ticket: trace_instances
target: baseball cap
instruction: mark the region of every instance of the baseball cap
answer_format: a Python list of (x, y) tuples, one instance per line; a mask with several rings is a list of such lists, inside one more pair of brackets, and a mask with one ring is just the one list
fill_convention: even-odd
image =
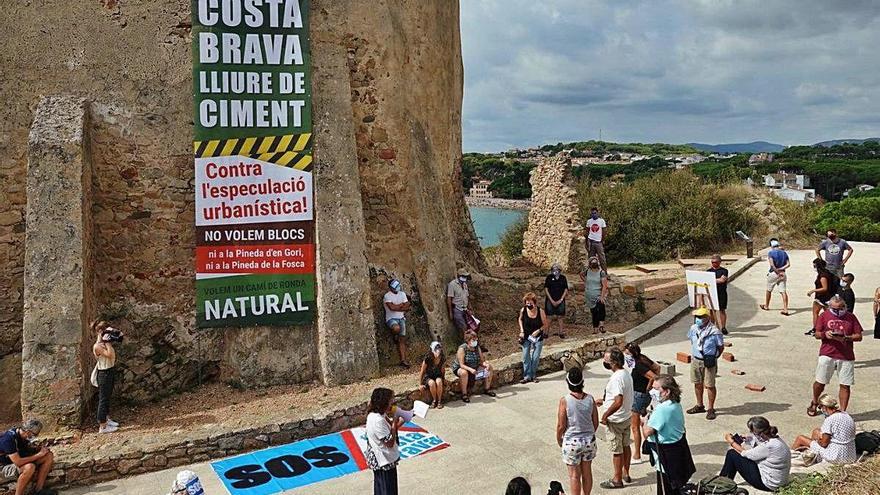
[(392, 279), (389, 283), (389, 287), (394, 290), (399, 290), (401, 286), (401, 285), (400, 281), (396, 279)]
[(706, 316), (710, 314), (710, 312), (708, 308), (704, 307), (702, 307), (695, 309), (692, 313), (692, 315), (697, 316)]
[(770, 246), (773, 247), (777, 247), (780, 245), (779, 241), (778, 241), (774, 239), (770, 241)]
[(442, 348), (441, 344), (437, 341), (433, 341), (430, 345), (430, 350), (433, 352), (438, 350)]

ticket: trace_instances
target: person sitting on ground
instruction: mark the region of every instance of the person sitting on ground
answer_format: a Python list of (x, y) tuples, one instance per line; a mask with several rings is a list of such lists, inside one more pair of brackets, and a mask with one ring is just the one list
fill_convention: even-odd
[[(690, 365), (691, 380), (694, 385), (697, 404), (685, 412), (689, 414), (696, 414), (706, 412), (706, 419), (713, 420), (717, 417), (715, 406), (717, 390), (715, 384), (717, 373), (717, 358), (722, 354), (724, 347), (724, 336), (711, 320), (711, 312), (706, 307), (700, 307), (692, 312), (696, 323), (689, 329), (688, 336), (691, 343), (691, 351), (692, 359)], [(704, 405), (703, 396), (704, 388), (707, 392), (708, 398), (708, 410)]]
[(721, 266), (722, 260), (720, 254), (714, 254), (711, 258), (711, 266), (708, 271), (714, 273), (716, 280), (716, 284), (719, 309), (716, 318), (723, 335), (728, 335), (728, 331), (726, 327), (727, 319), (727, 311), (728, 301), (727, 284), (729, 275), (729, 271), (725, 268)]
[(599, 424), (598, 410), (594, 398), (583, 390), (584, 382), (581, 368), (576, 367), (569, 370), (566, 377), (569, 393), (559, 400), (557, 412), (556, 440), (562, 451), (562, 458), (568, 469), (571, 493), (575, 495), (587, 495), (591, 492), (593, 480), (591, 464), (597, 453), (595, 432)]
[(558, 334), (561, 339), (565, 337), (563, 320), (566, 314), (566, 298), (568, 294), (568, 282), (566, 277), (561, 272), (561, 267), (558, 263), (554, 263), (551, 268), (551, 272), (546, 278), (544, 283), (545, 291), (545, 313), (551, 321), (558, 321)]
[(93, 348), (93, 354), (97, 360), (96, 369), (96, 384), (98, 391), (97, 420), (99, 424), (99, 433), (111, 433), (118, 430), (119, 424), (109, 417), (110, 404), (115, 382), (115, 367), (118, 357), (113, 343), (122, 341), (123, 336), (122, 332), (110, 326), (106, 321), (98, 320), (92, 323), (92, 328), (96, 333), (97, 338)]
[(751, 434), (745, 437), (729, 433), (725, 434), (724, 439), (730, 445), (720, 475), (735, 481), (736, 474), (740, 474), (746, 482), (758, 490), (767, 491), (774, 491), (788, 483), (791, 467), (791, 453), (788, 446), (778, 435), (778, 429), (770, 424), (766, 417), (756, 416), (748, 419), (747, 426)]
[(519, 329), (519, 339), (522, 349), (523, 377), (520, 383), (524, 384), (531, 381), (538, 382), (537, 371), (545, 337), (549, 322), (545, 312), (537, 305), (537, 296), (532, 292), (527, 292), (523, 298), (523, 306), (520, 310), (518, 319)]
[(624, 368), (625, 359), (621, 349), (614, 347), (605, 351), (602, 365), (613, 373), (606, 385), (603, 399), (596, 401), (600, 407), (607, 402), (605, 409), (601, 416), (600, 423), (606, 426), (611, 435), (610, 446), (613, 457), (613, 477), (609, 480), (600, 483), (600, 487), (607, 489), (623, 488), (624, 483), (632, 483), (629, 471), (631, 457), (630, 418), (633, 405), (633, 381), (629, 372)]
[(505, 495), (531, 495), (531, 489), (530, 485), (526, 479), (522, 477), (516, 477), (511, 479), (506, 488)]
[(786, 286), (787, 277), (785, 272), (790, 266), (790, 258), (777, 239), (773, 238), (770, 241), (770, 250), (768, 254), (768, 261), (770, 268), (767, 277), (767, 283), (765, 295), (765, 304), (758, 306), (763, 310), (769, 310), (770, 302), (773, 290), (777, 287), (781, 295), (783, 306), (781, 313), (786, 316), (790, 314), (788, 308), (788, 296)]
[(424, 391), (428, 391), (432, 400), (431, 406), (438, 409), (443, 408), (442, 400), (444, 389), (444, 379), (446, 362), (446, 358), (441, 345), (439, 341), (435, 341), (430, 344), (430, 351), (424, 358), (420, 369), (419, 380), (420, 388)]
[(605, 271), (601, 269), (599, 259), (595, 257), (591, 257), (588, 262), (588, 268), (581, 274), (581, 278), (585, 285), (585, 302), (591, 313), (593, 332), (605, 333), (604, 323), (606, 316), (606, 308), (605, 304), (608, 293), (608, 284), (607, 275)]
[(498, 396), (492, 389), (493, 371), (491, 366), (484, 358), (476, 334), (473, 330), (465, 330), (465, 342), (459, 346), (456, 356), (452, 364), (452, 371), (459, 379), (463, 403), (470, 403), (469, 392), (477, 380), (485, 379), (484, 394), (493, 397)]
[(807, 296), (814, 298), (812, 306), (812, 327), (804, 335), (813, 335), (820, 312), (828, 307), (828, 302), (836, 293), (839, 283), (835, 275), (826, 269), (825, 261), (820, 258), (816, 258), (813, 262), (813, 267), (817, 274), (814, 284), (815, 288), (807, 292)]
[(807, 466), (823, 460), (833, 464), (846, 464), (856, 462), (857, 456), (855, 444), (856, 424), (852, 417), (844, 411), (840, 410), (837, 399), (827, 394), (823, 394), (819, 399), (819, 406), (822, 413), (825, 418), (821, 427), (814, 429), (809, 437), (802, 435), (798, 436), (793, 443), (792, 449), (800, 451), (805, 450), (802, 454), (802, 459)]
[(30, 441), (38, 435), (42, 429), (42, 423), (38, 420), (32, 419), (24, 422), (20, 427), (9, 429), (0, 436), (0, 483), (17, 479), (14, 495), (25, 495), (28, 486), (31, 481), (35, 481), (35, 491), (44, 490), (47, 478), (52, 469), (54, 462), (54, 455), (48, 448), (42, 447), (37, 451), (30, 446)]
[(406, 293), (402, 290), (400, 281), (396, 279), (391, 279), (388, 284), (390, 290), (384, 295), (383, 302), (385, 313), (386, 326), (392, 331), (393, 337), (397, 344), (401, 367), (408, 368), (410, 365), (407, 359), (406, 328), (406, 323), (405, 312), (411, 310), (411, 303)]
[(809, 416), (815, 416), (817, 401), (836, 371), (839, 385), (839, 403), (842, 410), (847, 410), (855, 374), (855, 364), (854, 343), (862, 341), (863, 330), (857, 317), (847, 310), (846, 304), (840, 296), (835, 295), (829, 301), (829, 309), (820, 316), (816, 325), (815, 338), (821, 340), (815, 378), (812, 388), (812, 400), (807, 412)]
[(844, 301), (849, 311), (855, 313), (854, 307), (856, 300), (856, 296), (853, 290), (854, 275), (851, 273), (847, 273), (839, 280), (839, 286), (838, 293)]
[(643, 462), (641, 455), (642, 438), (641, 433), (641, 419), (647, 415), (647, 410), (652, 401), (649, 393), (652, 388), (653, 379), (660, 373), (660, 366), (642, 353), (639, 344), (630, 341), (625, 347), (626, 367), (630, 369), (633, 383), (633, 405), (631, 411), (631, 422), (630, 427), (634, 442), (633, 446), (631, 464), (639, 464)]
[(679, 494), (696, 470), (686, 437), (684, 417), (681, 405), (681, 389), (672, 375), (658, 375), (653, 382), (650, 394), (657, 405), (646, 421), (643, 431), (647, 449), (651, 454), (651, 464), (656, 468), (657, 494), (674, 495)]

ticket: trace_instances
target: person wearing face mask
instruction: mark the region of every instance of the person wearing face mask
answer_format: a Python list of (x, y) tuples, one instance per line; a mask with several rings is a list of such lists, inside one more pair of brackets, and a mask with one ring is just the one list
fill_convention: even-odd
[(519, 341), (522, 347), (523, 378), (520, 382), (524, 384), (532, 381), (538, 383), (537, 372), (544, 339), (546, 335), (545, 330), (550, 326), (545, 312), (537, 304), (537, 296), (532, 292), (527, 292), (523, 298), (523, 306), (520, 311), (518, 320), (519, 328)]
[(787, 277), (785, 272), (790, 266), (790, 258), (777, 239), (773, 238), (770, 241), (770, 250), (768, 254), (769, 271), (767, 275), (767, 283), (765, 295), (765, 303), (759, 306), (763, 310), (769, 310), (772, 293), (774, 288), (778, 288), (782, 298), (783, 306), (781, 313), (785, 316), (789, 316), (788, 303), (788, 296), (786, 286)]
[(438, 409), (443, 408), (442, 400), (444, 389), (444, 379), (446, 362), (446, 358), (443, 352), (442, 346), (439, 341), (435, 341), (430, 344), (430, 351), (424, 358), (420, 370), (419, 379), (420, 389), (429, 391), (432, 400), (431, 406)]
[(646, 453), (650, 452), (650, 462), (657, 472), (657, 495), (675, 495), (680, 493), (696, 470), (686, 437), (685, 422), (681, 404), (681, 389), (672, 375), (658, 375), (653, 381), (650, 395), (658, 403), (642, 428), (645, 439)]
[(562, 459), (568, 470), (571, 493), (575, 495), (590, 494), (593, 482), (591, 465), (597, 454), (595, 432), (599, 424), (599, 417), (596, 402), (591, 395), (583, 391), (584, 382), (582, 369), (576, 367), (569, 370), (566, 377), (569, 393), (559, 400), (557, 414), (556, 441), (562, 450)]
[(630, 427), (634, 442), (633, 454), (631, 464), (642, 464), (641, 451), (642, 440), (641, 431), (641, 419), (647, 415), (647, 409), (653, 400), (649, 394), (654, 379), (660, 372), (660, 366), (642, 353), (639, 344), (630, 341), (625, 347), (625, 368), (630, 369), (634, 388)]
[(367, 448), (364, 453), (368, 465), (374, 474), (374, 495), (398, 495), (397, 465), (400, 459), (398, 432), (405, 422), (404, 418), (394, 415), (393, 391), (386, 388), (377, 388), (372, 391), (366, 422), (366, 434)]
[(827, 270), (825, 261), (817, 257), (812, 264), (817, 274), (815, 281), (815, 289), (808, 291), (806, 296), (814, 298), (812, 308), (813, 326), (804, 335), (813, 335), (820, 312), (824, 309), (828, 307), (828, 302), (836, 293), (840, 283), (834, 274)]
[(597, 400), (596, 405), (601, 406), (605, 405), (604, 411), (601, 416), (600, 423), (606, 426), (611, 435), (610, 446), (613, 456), (613, 479), (600, 483), (600, 487), (607, 489), (624, 488), (624, 482), (628, 483), (632, 482), (629, 471), (632, 452), (630, 444), (630, 414), (633, 404), (633, 381), (629, 372), (624, 368), (625, 360), (623, 352), (615, 347), (609, 349), (604, 353), (603, 362), (604, 368), (613, 372), (606, 385), (603, 399)]
[[(685, 412), (691, 414), (706, 413), (706, 419), (713, 421), (716, 417), (715, 405), (717, 390), (715, 384), (717, 373), (717, 359), (724, 350), (724, 337), (720, 330), (715, 326), (710, 317), (711, 312), (708, 308), (700, 307), (692, 312), (696, 322), (689, 328), (688, 337), (691, 343), (691, 351), (690, 376), (695, 388), (695, 393), (697, 404)], [(704, 388), (707, 392), (708, 398), (708, 410), (704, 405), (703, 396)]]
[(607, 226), (605, 220), (599, 216), (599, 212), (597, 207), (592, 207), (590, 217), (586, 223), (587, 251), (589, 257), (597, 257), (603, 271), (607, 272), (606, 256), (604, 250), (604, 240), (606, 236), (606, 232)]
[(383, 303), (385, 314), (386, 326), (392, 331), (393, 337), (397, 344), (401, 367), (408, 368), (410, 365), (407, 359), (406, 328), (406, 320), (405, 313), (411, 309), (411, 303), (406, 293), (402, 290), (400, 281), (396, 279), (391, 279), (388, 284), (389, 289), (384, 296)]
[(759, 416), (748, 419), (747, 426), (751, 435), (744, 437), (729, 433), (725, 434), (724, 439), (730, 445), (720, 475), (735, 481), (736, 474), (740, 474), (746, 482), (758, 490), (767, 491), (774, 491), (788, 483), (791, 469), (791, 452), (787, 444), (778, 435), (778, 429), (770, 424), (766, 418)]
[(846, 263), (853, 253), (853, 248), (843, 239), (838, 237), (835, 229), (828, 229), (826, 233), (826, 239), (823, 240), (815, 251), (817, 258), (822, 259), (821, 251), (825, 252), (824, 260), (827, 265), (827, 269), (839, 279), (843, 276)]
[(497, 397), (496, 393), (491, 390), (493, 377), (493, 370), (491, 366), (484, 358), (476, 334), (473, 330), (465, 330), (465, 343), (460, 345), (452, 364), (452, 371), (458, 377), (462, 396), (462, 402), (470, 403), (469, 393), (476, 381), (481, 379), (485, 380), (484, 394), (491, 397)]
[(840, 278), (838, 293), (847, 305), (848, 311), (855, 313), (855, 308), (856, 296), (853, 290), (854, 275), (851, 273), (846, 273)]
[(835, 464), (846, 464), (856, 462), (857, 454), (855, 445), (856, 425), (852, 417), (838, 407), (838, 400), (824, 393), (818, 401), (824, 420), (821, 428), (815, 428), (809, 437), (801, 435), (796, 438), (792, 445), (793, 450), (803, 451), (801, 458), (806, 466), (823, 460)]
[(821, 340), (816, 376), (812, 389), (812, 401), (807, 411), (810, 416), (816, 416), (819, 398), (836, 371), (838, 377), (839, 387), (839, 403), (842, 410), (847, 410), (852, 385), (854, 384), (854, 342), (862, 341), (862, 334), (863, 330), (857, 317), (847, 310), (846, 304), (840, 296), (833, 296), (829, 301), (829, 310), (822, 313), (816, 324), (815, 338)]
[(471, 278), (468, 270), (463, 268), (458, 270), (456, 278), (447, 284), (447, 307), (449, 317), (458, 331), (463, 335), (467, 327), (466, 314), (469, 308), (469, 287), (468, 282)]
[(563, 322), (566, 312), (566, 298), (568, 294), (568, 282), (566, 277), (561, 272), (561, 266), (557, 263), (553, 263), (550, 274), (546, 277), (544, 285), (545, 297), (544, 308), (546, 314), (551, 321), (558, 321), (558, 334), (561, 338), (565, 338)]
[(588, 262), (588, 268), (581, 274), (581, 278), (585, 286), (585, 301), (591, 312), (593, 332), (605, 333), (604, 322), (606, 315), (606, 309), (605, 302), (609, 291), (606, 271), (602, 270), (599, 261), (597, 257), (591, 257)]
[(880, 287), (876, 287), (873, 300), (873, 312), (875, 320), (874, 333), (874, 339), (880, 339)]
[(54, 454), (44, 446), (37, 451), (30, 446), (30, 441), (38, 435), (42, 429), (42, 424), (39, 420), (31, 419), (23, 423), (20, 427), (11, 429), (0, 435), (0, 483), (17, 479), (14, 495), (24, 495), (31, 481), (35, 481), (35, 491), (39, 492), (44, 489), (45, 484), (54, 462)]

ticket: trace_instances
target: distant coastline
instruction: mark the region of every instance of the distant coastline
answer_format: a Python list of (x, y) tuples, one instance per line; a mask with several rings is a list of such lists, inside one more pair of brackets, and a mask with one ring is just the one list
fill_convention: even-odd
[(484, 207), (505, 209), (528, 210), (531, 206), (531, 200), (502, 199), (500, 198), (475, 198), (468, 196), (464, 196), (467, 206)]

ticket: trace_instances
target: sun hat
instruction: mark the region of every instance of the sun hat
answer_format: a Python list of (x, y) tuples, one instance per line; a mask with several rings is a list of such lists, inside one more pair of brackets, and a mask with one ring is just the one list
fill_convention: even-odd
[(458, 268), (457, 275), (459, 276), (466, 277), (470, 277), (471, 275), (469, 271), (465, 268), (460, 268), (459, 270)]

